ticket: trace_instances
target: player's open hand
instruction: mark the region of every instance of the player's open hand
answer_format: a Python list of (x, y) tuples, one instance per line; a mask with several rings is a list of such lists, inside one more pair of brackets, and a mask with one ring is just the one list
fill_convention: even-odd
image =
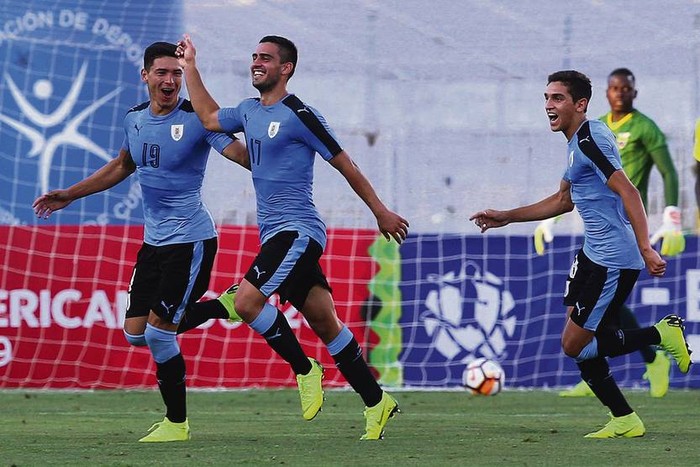
[(408, 221), (394, 212), (388, 210), (378, 216), (377, 217), (378, 227), (383, 236), (389, 241), (393, 238), (399, 245), (407, 238), (409, 225)]
[(71, 203), (73, 201), (69, 197), (66, 190), (55, 190), (42, 195), (33, 202), (32, 206), (37, 217), (46, 219), (50, 216), (52, 212), (62, 209)]
[(193, 43), (189, 34), (184, 34), (182, 39), (177, 44), (176, 55), (181, 66), (185, 67), (185, 66), (194, 64), (195, 60), (196, 53), (196, 49)]
[(482, 233), (491, 228), (501, 227), (507, 225), (509, 222), (504, 211), (500, 211), (491, 209), (485, 209), (487, 210), (480, 211), (470, 216), (469, 220), (474, 222), (476, 226), (480, 228)]

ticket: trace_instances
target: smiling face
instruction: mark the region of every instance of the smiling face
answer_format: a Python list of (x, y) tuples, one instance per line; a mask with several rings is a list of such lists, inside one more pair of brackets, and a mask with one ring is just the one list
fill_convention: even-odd
[[(282, 63), (278, 45), (270, 42), (259, 43), (255, 51), (252, 56), (252, 63), (250, 68), (253, 86), (262, 94), (271, 91), (281, 84), (282, 86), (286, 86), (286, 82), (293, 68), (293, 64), (289, 62)], [(285, 78), (283, 83), (283, 77)]]
[(174, 109), (177, 104), (182, 83), (183, 70), (176, 57), (163, 56), (155, 59), (149, 70), (142, 69), (141, 73), (142, 81), (147, 84), (152, 112), (157, 115), (163, 115), (168, 113)]
[(545, 110), (550, 122), (550, 129), (553, 131), (562, 131), (565, 135), (567, 140), (571, 138), (580, 125), (586, 118), (587, 99), (582, 98), (575, 102), (573, 98), (565, 84), (559, 81), (554, 81), (548, 84), (544, 94), (545, 100)]

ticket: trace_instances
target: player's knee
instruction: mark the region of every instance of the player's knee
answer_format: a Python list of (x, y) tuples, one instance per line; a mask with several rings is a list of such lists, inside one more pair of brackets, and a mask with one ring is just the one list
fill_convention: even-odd
[(234, 299), (234, 307), (237, 313), (245, 322), (250, 323), (258, 316), (265, 302), (260, 303), (260, 300), (250, 296), (238, 292)]
[(139, 347), (148, 346), (144, 334), (131, 334), (124, 330), (124, 334), (126, 339), (131, 345)]
[(150, 324), (147, 324), (144, 334), (145, 339), (156, 363), (164, 363), (180, 353), (179, 345), (178, 345), (175, 332), (160, 329)]
[(581, 346), (577, 343), (570, 339), (567, 339), (563, 337), (561, 343), (562, 349), (565, 354), (569, 357), (573, 358), (577, 358), (581, 352)]

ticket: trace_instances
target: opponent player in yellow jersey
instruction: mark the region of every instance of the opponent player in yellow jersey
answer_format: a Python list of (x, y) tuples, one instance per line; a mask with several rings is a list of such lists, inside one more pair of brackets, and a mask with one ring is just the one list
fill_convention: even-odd
[[(607, 97), (611, 110), (600, 118), (610, 129), (615, 136), (624, 171), (632, 183), (639, 191), (643, 202), (646, 208), (649, 179), (652, 168), (656, 166), (663, 179), (666, 207), (664, 211), (662, 227), (655, 232), (651, 239), (652, 245), (662, 238), (661, 255), (672, 256), (681, 253), (685, 247), (685, 240), (681, 232), (681, 212), (677, 206), (679, 197), (678, 177), (666, 143), (666, 138), (654, 121), (633, 107), (633, 102), (637, 95), (634, 74), (628, 68), (619, 68), (612, 71), (608, 77)], [(644, 377), (650, 383), (650, 393), (652, 397), (663, 397), (668, 390), (669, 382), (670, 361), (664, 352), (648, 346), (639, 350), (647, 367)], [(578, 397), (593, 395), (588, 386), (582, 381), (571, 389), (561, 392), (561, 396)], [(621, 323), (624, 328), (639, 328), (636, 318), (630, 309), (623, 305), (620, 315)]]

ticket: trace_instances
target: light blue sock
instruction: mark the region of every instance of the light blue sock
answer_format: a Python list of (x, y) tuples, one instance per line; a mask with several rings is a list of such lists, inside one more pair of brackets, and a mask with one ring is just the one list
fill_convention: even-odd
[(164, 363), (181, 353), (179, 347), (176, 337), (176, 331), (171, 331), (163, 330), (149, 324), (147, 324), (144, 334), (150, 350), (156, 363)]
[(344, 325), (340, 332), (327, 346), (329, 352), (332, 356), (336, 355), (342, 351), (352, 340), (354, 336), (350, 330)]
[(586, 360), (594, 358), (598, 356), (598, 349), (597, 340), (594, 336), (593, 339), (584, 347), (576, 358), (575, 357), (576, 362), (580, 362)]
[(266, 302), (260, 313), (249, 325), (253, 329), (261, 335), (268, 331), (272, 326), (276, 320), (278, 311), (276, 307)]
[(139, 347), (146, 346), (147, 346), (147, 343), (144, 334), (137, 335), (129, 334), (128, 332), (124, 331), (123, 331), (126, 339), (131, 345)]

